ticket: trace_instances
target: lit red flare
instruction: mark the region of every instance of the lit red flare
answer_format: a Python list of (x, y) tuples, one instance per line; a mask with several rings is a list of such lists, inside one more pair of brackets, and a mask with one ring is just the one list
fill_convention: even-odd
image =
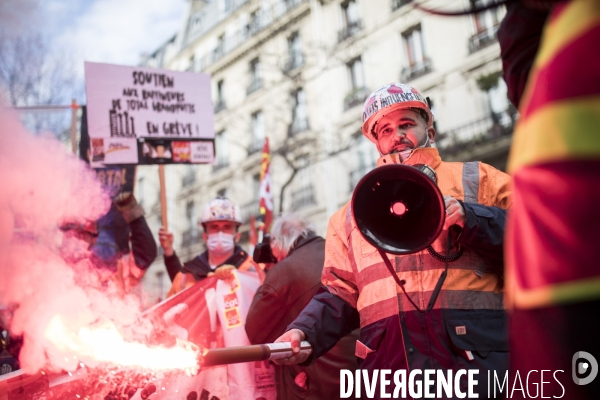
[(45, 338), (52, 343), (56, 351), (52, 353), (52, 361), (61, 368), (67, 370), (75, 370), (79, 362), (90, 366), (109, 364), (120, 367), (127, 368), (148, 369), (154, 371), (182, 371), (191, 376), (197, 374), (199, 370), (198, 360), (199, 348), (192, 343), (177, 340), (175, 346), (169, 348), (162, 346), (150, 346), (144, 343), (126, 341), (113, 323), (109, 321), (99, 326), (90, 327), (86, 326), (80, 328), (75, 332), (69, 329), (61, 316), (57, 315), (50, 321), (45, 331)]

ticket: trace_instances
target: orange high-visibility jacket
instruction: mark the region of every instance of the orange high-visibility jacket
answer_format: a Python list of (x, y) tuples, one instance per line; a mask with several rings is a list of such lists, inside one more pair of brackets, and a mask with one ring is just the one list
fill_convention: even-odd
[[(364, 358), (361, 368), (369, 370), (385, 368), (391, 370), (422, 368), (443, 369), (480, 368), (483, 376), (485, 369), (503, 371), (508, 367), (508, 342), (503, 299), (503, 268), (502, 251), (505, 211), (511, 204), (511, 180), (508, 175), (488, 165), (477, 162), (442, 162), (436, 148), (419, 148), (404, 162), (409, 165), (426, 164), (435, 170), (441, 192), (462, 201), (467, 212), (467, 224), (476, 221), (482, 229), (463, 229), (459, 242), (479, 243), (487, 228), (495, 224), (494, 233), (500, 259), (483, 256), (469, 247), (457, 261), (449, 263), (448, 275), (432, 310), (421, 314), (408, 300), (386, 267), (378, 251), (362, 237), (352, 216), (350, 202), (344, 206), (330, 218), (327, 235), (323, 280), (328, 292), (318, 293), (290, 327), (302, 330), (314, 348), (309, 363), (321, 354), (349, 329), (353, 329), (360, 318), (361, 338), (357, 346), (357, 355)], [(400, 279), (404, 280), (407, 293), (421, 309), (425, 310), (445, 265), (424, 250), (410, 255), (398, 256), (387, 254)], [(381, 158), (377, 164), (399, 162), (394, 154)], [(448, 232), (442, 232), (440, 242), (444, 242)], [(440, 253), (440, 246), (433, 244)]]

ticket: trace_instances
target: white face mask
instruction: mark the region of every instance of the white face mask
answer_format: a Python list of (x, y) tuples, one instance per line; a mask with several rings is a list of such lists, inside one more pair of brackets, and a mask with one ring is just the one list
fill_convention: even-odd
[(234, 240), (234, 235), (221, 232), (216, 233), (208, 234), (207, 245), (209, 252), (213, 254), (218, 257), (228, 253), (232, 251), (235, 245)]

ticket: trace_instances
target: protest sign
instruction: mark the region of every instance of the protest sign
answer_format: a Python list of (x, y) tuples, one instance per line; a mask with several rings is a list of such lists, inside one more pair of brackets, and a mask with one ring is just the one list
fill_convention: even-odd
[(212, 163), (214, 159), (214, 141), (213, 108), (210, 95), (210, 78), (207, 74), (163, 70), (141, 67), (132, 67), (85, 62), (87, 106), (91, 166), (95, 168), (115, 164), (169, 164)]

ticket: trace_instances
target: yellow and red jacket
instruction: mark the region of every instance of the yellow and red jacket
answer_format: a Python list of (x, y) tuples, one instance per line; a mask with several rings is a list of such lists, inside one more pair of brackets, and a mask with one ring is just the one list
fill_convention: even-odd
[[(520, 118), (516, 127), (509, 162), (509, 172), (514, 176), (515, 202), (507, 229), (507, 301), (511, 307), (526, 309), (600, 299), (600, 276), (596, 248), (600, 240), (600, 209), (597, 204), (600, 199), (600, 54), (598, 48), (600, 41), (600, 0), (574, 0), (557, 5), (547, 21), (540, 46), (519, 106)], [(506, 55), (514, 54), (511, 41), (500, 42)], [(507, 58), (504, 63), (509, 66), (518, 61)]]

